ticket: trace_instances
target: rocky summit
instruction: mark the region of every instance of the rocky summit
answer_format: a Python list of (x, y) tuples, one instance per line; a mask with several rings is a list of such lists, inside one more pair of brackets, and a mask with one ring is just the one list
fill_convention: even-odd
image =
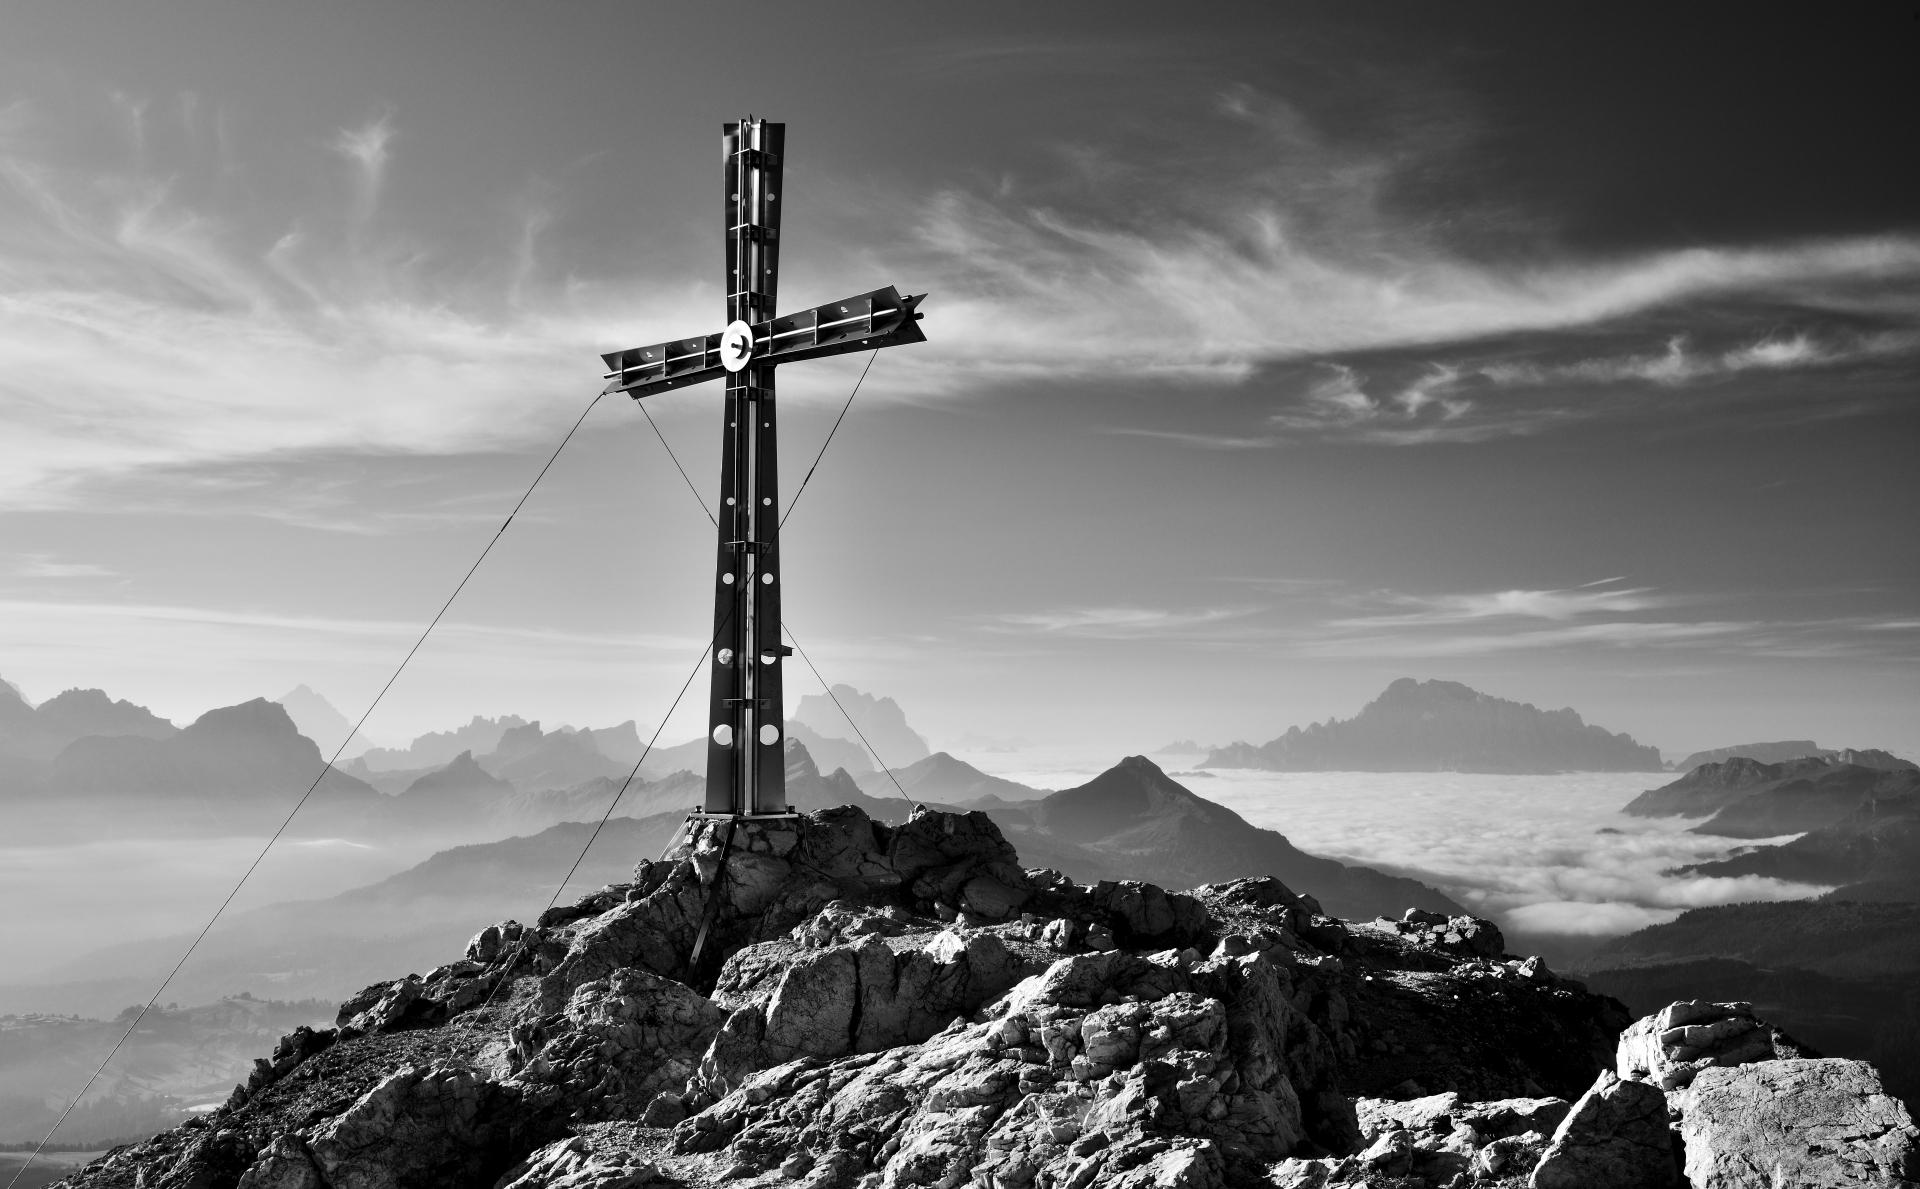
[(1412, 908), (1400, 918), (1346, 923), (1272, 877), (1243, 879), (1178, 892), (1128, 880), (1082, 885), (1053, 870), (1028, 869), (985, 814), (923, 811), (892, 828), (849, 806), (779, 820), (695, 821), (667, 857), (535, 922), (487, 926), (454, 963), (370, 987), (341, 1006), (335, 1028), (290, 1033), (217, 1111), (90, 1164), (67, 1185), (153, 1189), (385, 1189), (468, 1186), (544, 1189), (737, 1186), (1196, 1189), (1352, 1186), (1730, 1186), (1904, 1184), (1914, 1171), (1914, 1126), (1864, 1063), (1823, 1060), (1754, 1019), (1746, 1005), (1682, 1004), (1632, 1026), (1621, 1005), (1511, 954), (1490, 922)]

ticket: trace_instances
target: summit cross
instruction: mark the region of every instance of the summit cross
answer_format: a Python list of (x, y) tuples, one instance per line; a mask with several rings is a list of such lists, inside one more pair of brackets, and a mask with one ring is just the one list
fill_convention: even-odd
[(751, 118), (724, 126), (726, 327), (719, 332), (605, 354), (607, 393), (622, 392), (635, 399), (725, 376), (726, 404), (722, 454), (706, 789), (704, 813), (732, 817), (786, 814), (782, 670), (789, 649), (781, 642), (779, 529), (783, 511), (777, 497), (775, 368), (782, 364), (883, 347), (923, 342), (916, 307), (923, 296), (903, 296), (890, 286), (785, 316), (775, 315), (785, 125)]

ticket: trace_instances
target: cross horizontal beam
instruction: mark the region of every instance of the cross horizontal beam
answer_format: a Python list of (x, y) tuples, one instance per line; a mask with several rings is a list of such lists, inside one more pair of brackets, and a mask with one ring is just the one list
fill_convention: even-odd
[[(867, 349), (924, 342), (916, 306), (926, 295), (902, 295), (890, 286), (752, 325), (754, 363), (766, 365), (805, 361)], [(635, 399), (726, 376), (721, 360), (722, 331), (707, 335), (603, 354), (608, 384), (603, 393), (623, 392)]]

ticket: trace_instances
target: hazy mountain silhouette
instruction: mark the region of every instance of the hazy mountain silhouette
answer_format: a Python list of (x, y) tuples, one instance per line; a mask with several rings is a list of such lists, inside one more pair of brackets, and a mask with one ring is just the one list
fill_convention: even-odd
[(894, 771), (892, 779), (884, 772), (873, 772), (858, 779), (863, 790), (877, 797), (896, 796), (895, 783), (909, 796), (924, 801), (936, 801), (964, 807), (991, 808), (980, 803), (987, 799), (1010, 802), (1025, 802), (1046, 796), (1050, 790), (1037, 789), (987, 774), (945, 752), (937, 752), (911, 765)]
[(559, 733), (579, 735), (603, 755), (630, 770), (641, 758), (646, 746), (644, 735), (650, 735), (651, 731), (643, 731), (636, 720), (631, 719), (607, 728), (584, 728), (576, 730), (561, 728)]
[(165, 738), (177, 732), (176, 725), (129, 701), (115, 700), (99, 689), (70, 689), (35, 707), (26, 701), (12, 684), (0, 681), (0, 754), (29, 762), (35, 771), (74, 741), (89, 736), (133, 736), (145, 738)]
[(515, 715), (504, 715), (497, 718), (474, 717), (468, 724), (451, 731), (426, 733), (419, 736), (406, 748), (373, 748), (355, 758), (355, 764), (374, 771), (397, 770), (423, 770), (446, 764), (464, 751), (483, 756), (494, 751), (507, 730), (527, 725), (527, 720)]
[(399, 797), (399, 806), (417, 814), (435, 814), (473, 811), (478, 808), (487, 808), (514, 795), (516, 790), (512, 784), (491, 774), (474, 759), (471, 752), (463, 752), (445, 766), (431, 771), (413, 780)]
[(875, 772), (874, 766), (863, 746), (840, 737), (823, 735), (796, 718), (787, 724), (788, 737), (804, 744), (820, 767), (828, 771), (843, 769), (856, 776)]
[(850, 717), (884, 764), (896, 767), (911, 764), (927, 757), (931, 753), (925, 739), (911, 728), (899, 706), (889, 697), (873, 697), (846, 685), (833, 685), (831, 697), (824, 694), (802, 696), (791, 718), (791, 723), (802, 724), (823, 737), (846, 740), (857, 737), (855, 730), (847, 724)]
[[(55, 758), (47, 779), (48, 792), (61, 796), (134, 794), (146, 797), (185, 796), (259, 800), (304, 792), (322, 772), (325, 763), (315, 743), (300, 734), (283, 706), (263, 698), (209, 711), (185, 729), (159, 739), (139, 735), (89, 736), (73, 741)], [(341, 804), (380, 796), (369, 785), (337, 770), (328, 772), (316, 791), (320, 801)]]
[(344, 759), (368, 750), (372, 745), (363, 735), (356, 733), (344, 749), (340, 746), (353, 730), (354, 724), (328, 700), (305, 684), (301, 684), (274, 700), (285, 708), (301, 733), (314, 741), (325, 756), (331, 758), (338, 750)]
[(583, 732), (543, 732), (537, 721), (506, 730), (495, 749), (480, 760), (486, 770), (524, 791), (568, 787), (601, 777), (624, 776), (632, 769), (632, 763), (621, 764), (596, 748), (592, 734)]
[(1213, 751), (1201, 767), (1263, 769), (1285, 771), (1445, 771), (1493, 773), (1549, 773), (1567, 771), (1659, 771), (1664, 769), (1657, 750), (1587, 723), (1572, 709), (1550, 711), (1484, 694), (1458, 683), (1400, 678), (1354, 718), (1291, 728), (1282, 736), (1258, 747), (1240, 742)]

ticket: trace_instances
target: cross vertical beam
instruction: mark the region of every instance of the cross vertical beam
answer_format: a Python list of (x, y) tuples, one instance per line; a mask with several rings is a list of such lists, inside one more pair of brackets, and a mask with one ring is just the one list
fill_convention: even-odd
[[(780, 594), (779, 518), (774, 364), (756, 360), (728, 374), (722, 462), (722, 505), (719, 510), (706, 812), (728, 814), (772, 814), (786, 812)], [(726, 294), (729, 321), (757, 325), (771, 321), (775, 312), (784, 124), (750, 120), (725, 125)]]
[(724, 331), (604, 353), (606, 392), (623, 392), (635, 400), (711, 380), (727, 380), (718, 533), (705, 813), (732, 817), (786, 814), (783, 712), (781, 590), (785, 575), (780, 568), (777, 433), (774, 374), (778, 365), (925, 341), (917, 308), (924, 295), (901, 294), (892, 285), (783, 316), (775, 315), (785, 125), (749, 118), (724, 129), (725, 289), (729, 322)]

